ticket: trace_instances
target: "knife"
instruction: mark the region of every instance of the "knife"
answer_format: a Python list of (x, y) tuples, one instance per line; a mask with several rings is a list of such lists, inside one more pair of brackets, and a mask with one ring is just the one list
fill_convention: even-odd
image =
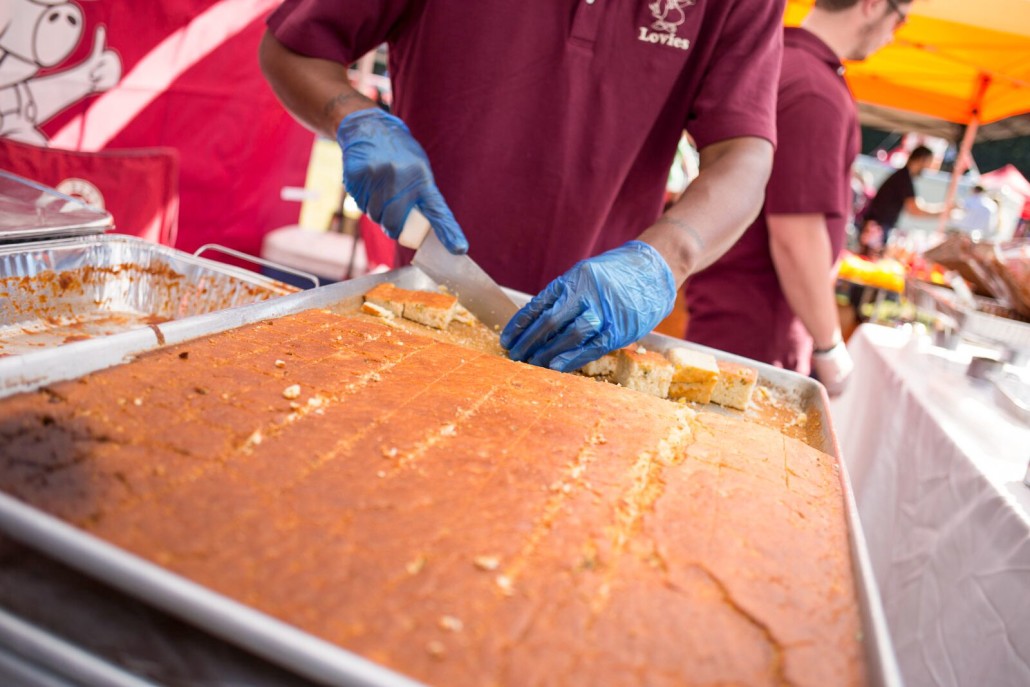
[(457, 297), (459, 302), (483, 323), (495, 330), (503, 328), (519, 308), (492, 278), (467, 255), (455, 255), (449, 252), (432, 230), (429, 222), (419, 210), (413, 209), (406, 220), (398, 240), (401, 245), (416, 250), (412, 263), (418, 267), (437, 283), (445, 286)]

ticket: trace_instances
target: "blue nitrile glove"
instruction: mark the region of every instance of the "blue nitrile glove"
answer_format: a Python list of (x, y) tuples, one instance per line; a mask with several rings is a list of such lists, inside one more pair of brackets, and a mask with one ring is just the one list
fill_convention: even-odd
[(337, 140), (343, 152), (345, 186), (360, 208), (392, 238), (398, 239), (410, 210), (417, 207), (428, 220), (442, 243), (453, 253), (462, 254), (468, 251), (468, 242), (437, 187), (425, 152), (402, 121), (378, 108), (355, 111), (343, 119), (337, 131)]
[(561, 371), (575, 370), (611, 351), (636, 341), (648, 333), (672, 310), (676, 296), (676, 287), (670, 267), (656, 249), (641, 241), (630, 241), (623, 246), (578, 263), (551, 283), (515, 315), (501, 333), (501, 342), (513, 359)]

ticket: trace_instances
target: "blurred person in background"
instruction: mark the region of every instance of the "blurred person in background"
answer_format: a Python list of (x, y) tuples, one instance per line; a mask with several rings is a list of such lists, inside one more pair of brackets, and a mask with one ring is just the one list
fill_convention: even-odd
[(903, 211), (914, 217), (934, 218), (942, 216), (946, 210), (942, 204), (931, 204), (916, 195), (914, 181), (923, 171), (932, 165), (934, 155), (932, 150), (924, 146), (918, 146), (911, 152), (905, 165), (893, 173), (881, 184), (873, 198), (869, 203), (863, 217), (863, 224), (860, 234), (862, 238), (862, 254), (878, 256), (887, 244), (891, 232), (896, 225)]
[[(646, 335), (672, 309), (679, 284), (727, 250), (758, 213), (771, 166), (775, 136), (775, 88), (782, 49), (783, 0), (593, 2), (589, 0), (476, 1), (440, 0), (286, 0), (270, 17), (259, 55), (266, 77), (285, 106), (306, 126), (341, 143), (346, 188), (370, 217), (396, 239), (413, 207), (421, 211), (445, 246), (456, 254), (472, 248), (476, 261), (501, 284), (532, 293), (545, 289), (512, 319), (500, 337), (513, 359), (569, 371)], [(388, 42), (395, 116), (385, 114), (351, 87), (344, 67), (384, 41)], [(680, 199), (663, 213), (667, 176), (684, 128), (700, 149), (700, 171)]]
[(999, 208), (997, 202), (988, 196), (985, 189), (982, 185), (978, 184), (972, 188), (970, 195), (961, 204), (962, 214), (958, 219), (952, 222), (953, 227), (975, 239), (990, 239), (997, 233)]
[(905, 20), (910, 3), (897, 0), (818, 0), (800, 28), (787, 28), (777, 111), (778, 144), (762, 213), (733, 248), (711, 267), (691, 277), (686, 289), (689, 312), (686, 339), (805, 374), (815, 373), (833, 395), (842, 390), (853, 367), (842, 337), (835, 292), (835, 262), (845, 243), (847, 226), (852, 214), (852, 165), (861, 147), (855, 102), (844, 79), (843, 59), (862, 60), (889, 42)]

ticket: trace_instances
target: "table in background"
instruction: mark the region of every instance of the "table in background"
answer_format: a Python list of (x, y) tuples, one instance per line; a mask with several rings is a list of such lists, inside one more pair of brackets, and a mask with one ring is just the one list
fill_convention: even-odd
[(976, 685), (1030, 685), (1030, 490), (1022, 482), (1030, 455), (1030, 427), (994, 404), (991, 386), (964, 375), (971, 354), (931, 347), (907, 328), (893, 329), (867, 324), (858, 328), (848, 344), (856, 370), (845, 393), (831, 404), (834, 425), (848, 470), (901, 671), (908, 687)]

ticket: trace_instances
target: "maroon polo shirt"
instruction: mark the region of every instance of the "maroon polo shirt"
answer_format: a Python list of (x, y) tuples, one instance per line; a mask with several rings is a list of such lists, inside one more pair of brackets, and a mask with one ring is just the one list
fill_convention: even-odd
[[(767, 214), (825, 214), (834, 261), (844, 245), (851, 208), (850, 177), (852, 164), (860, 149), (860, 133), (854, 101), (844, 79), (842, 63), (825, 43), (804, 28), (785, 29), (783, 64), (778, 93), (777, 124), (778, 145), (762, 213), (727, 254), (709, 268), (690, 278), (686, 290), (690, 313), (687, 338), (692, 341), (807, 374), (810, 366), (811, 337), (791, 310), (779, 282), (770, 252)], [(811, 258), (825, 260), (824, 255)]]
[(294, 52), (348, 64), (383, 41), (389, 42), (389, 67), (395, 93), (394, 113), (405, 121), (428, 154), (438, 185), (470, 241), (470, 255), (500, 283), (534, 294), (577, 261), (633, 240), (660, 215), (666, 180), (682, 130), (687, 129), (702, 147), (731, 137), (754, 136), (774, 141), (775, 82), (782, 46), (783, 0), (521, 0), (286, 0), (268, 21), (273, 34)]

